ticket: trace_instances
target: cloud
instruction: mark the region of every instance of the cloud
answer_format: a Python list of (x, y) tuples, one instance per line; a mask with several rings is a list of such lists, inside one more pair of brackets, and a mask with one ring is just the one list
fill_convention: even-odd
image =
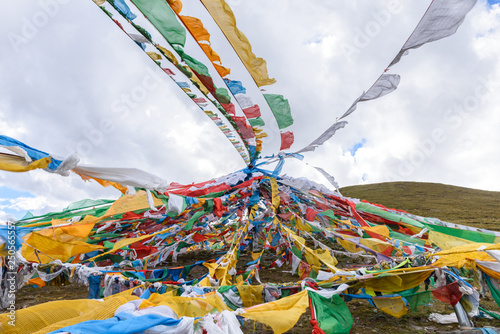
[[(236, 151), (216, 127), (145, 54), (90, 1), (20, 1), (0, 3), (0, 13), (8, 13), (0, 23), (0, 32), (8, 46), (0, 49), (0, 75), (7, 80), (0, 81), (0, 126), (2, 132), (37, 148), (63, 157), (78, 150), (83, 163), (101, 166), (133, 167), (142, 169), (172, 181), (186, 183), (203, 181), (241, 169), (244, 165)], [(356, 112), (347, 118), (348, 125), (316, 152), (305, 154), (308, 164), (321, 167), (336, 177), (341, 186), (395, 180), (432, 181), (500, 191), (498, 151), (500, 115), (497, 111), (500, 100), (493, 92), (500, 79), (499, 19), (500, 8), (482, 1), (474, 8), (456, 35), (412, 51), (392, 70), (403, 78), (397, 91), (379, 100), (361, 104)], [(399, 50), (425, 11), (430, 2), (366, 1), (333, 2), (325, 0), (280, 2), (255, 0), (232, 2), (238, 25), (251, 41), (255, 54), (266, 59), (270, 75), (279, 81), (273, 89), (289, 99), (296, 122), (294, 128), (297, 150), (307, 145), (344, 113), (354, 100), (373, 83)], [(34, 208), (44, 204), (47, 210), (64, 208), (68, 202), (87, 198), (117, 198), (119, 193), (92, 183), (85, 183), (76, 176), (65, 178), (39, 171), (25, 174), (0, 173), (0, 183), (11, 188), (24, 190), (43, 200), (29, 204)], [(305, 176), (324, 183), (322, 176), (298, 162), (287, 162), (284, 172), (296, 176)], [(12, 44), (11, 34), (23, 35), (31, 21), (37, 23), (31, 37), (19, 44)], [(58, 3), (45, 23), (41, 13), (47, 3)], [(364, 139), (367, 143), (352, 156), (349, 150)], [(151, 89), (144, 89), (144, 81), (154, 84)]]
[[(396, 180), (408, 180), (440, 182), (500, 191), (500, 183), (495, 171), (498, 161), (491, 153), (499, 150), (494, 143), (500, 138), (490, 127), (499, 125), (496, 107), (498, 100), (494, 93), (495, 83), (499, 81), (499, 67), (497, 46), (491, 43), (491, 38), (498, 38), (498, 10), (487, 11), (484, 6), (478, 5), (455, 36), (411, 51), (393, 71), (402, 75), (402, 81), (397, 91), (379, 100), (360, 105), (358, 111), (347, 119), (350, 124), (308, 159), (319, 165), (327, 166), (328, 171), (337, 176), (340, 185), (357, 184), (365, 182), (369, 183)], [(361, 84), (355, 77), (366, 78), (370, 72), (356, 70), (356, 66), (363, 67), (368, 59), (372, 64), (385, 49), (381, 46), (379, 52), (369, 52), (369, 56), (348, 68), (354, 72), (343, 76), (365, 90), (370, 84)], [(346, 152), (364, 137), (368, 143), (353, 159), (340, 152)], [(371, 44), (384, 45), (376, 37)], [(445, 139), (433, 139), (436, 132)], [(341, 67), (336, 71), (341, 73), (345, 67)], [(480, 176), (479, 169), (486, 173)], [(390, 34), (382, 37), (390, 39)]]
[(6, 209), (17, 211), (25, 210), (38, 210), (42, 209), (48, 205), (47, 200), (43, 195), (38, 197), (19, 197), (15, 199), (10, 199), (0, 198), (0, 208), (5, 210)]
[(13, 221), (17, 218), (15, 216), (2, 210), (0, 210), (0, 225), (4, 225), (6, 221)]
[(36, 197), (27, 197), (5, 198), (0, 198), (0, 221), (4, 221), (22, 218), (27, 211), (37, 214), (39, 213), (43, 214), (48, 210), (61, 209), (53, 205), (54, 203), (44, 196), (38, 196)]

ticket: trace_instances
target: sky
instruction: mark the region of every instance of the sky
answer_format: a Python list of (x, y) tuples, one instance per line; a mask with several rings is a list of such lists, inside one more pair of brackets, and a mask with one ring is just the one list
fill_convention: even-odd
[[(61, 158), (77, 152), (82, 163), (105, 167), (134, 167), (179, 183), (201, 182), (239, 170), (245, 166), (238, 154), (219, 130), (135, 44), (89, 0), (19, 0), (0, 2), (0, 77), (0, 133)], [(349, 124), (315, 152), (305, 153), (303, 162), (290, 158), (282, 172), (295, 177), (304, 176), (321, 183), (328, 183), (312, 166), (320, 167), (335, 177), (340, 186), (395, 181), (434, 182), (500, 192), (500, 94), (496, 93), (500, 87), (500, 2), (480, 0), (455, 35), (411, 51), (390, 72), (401, 74), (401, 83), (396, 91), (380, 99), (359, 104), (357, 111), (346, 119)], [(278, 81), (272, 89), (288, 98), (294, 115), (295, 150), (304, 147), (335, 122), (361, 93), (369, 88), (396, 55), (423, 15), (430, 1), (390, 0), (309, 1), (289, 0), (226, 0), (233, 10), (239, 27), (249, 39), (256, 55), (266, 60), (269, 74)], [(121, 193), (92, 182), (85, 182), (75, 175), (64, 177), (38, 170), (28, 173), (0, 172), (0, 220), (22, 217), (28, 210), (36, 214), (61, 210), (72, 202), (87, 198), (117, 198)], [(130, 94), (145, 80), (155, 83), (146, 94), (136, 97), (126, 113), (118, 113), (111, 107)]]

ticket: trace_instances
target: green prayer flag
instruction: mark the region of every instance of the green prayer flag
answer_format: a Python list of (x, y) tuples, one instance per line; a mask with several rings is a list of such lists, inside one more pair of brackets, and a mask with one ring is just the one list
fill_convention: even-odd
[(230, 290), (235, 286), (231, 285), (226, 285), (228, 286), (223, 286), (218, 289), (217, 291), (221, 294), (222, 294)]
[(249, 122), (252, 127), (261, 126), (265, 126), (265, 122), (264, 121), (261, 117), (257, 117), (257, 118), (248, 119)]
[(419, 292), (414, 294), (410, 296), (405, 297), (409, 303), (409, 304), (411, 308), (414, 312), (417, 312), (417, 307), (428, 303), (431, 302), (432, 296), (432, 295), (431, 291), (422, 291), (424, 292)]
[(282, 289), (281, 291), (282, 295), (281, 293), (281, 298), (287, 297), (290, 296), (291, 292), (291, 290), (289, 289)]
[(138, 25), (133, 22), (130, 23), (144, 36), (144, 37), (150, 41), (152, 41), (150, 33), (145, 29)]
[(131, 0), (171, 45), (179, 45), (184, 46), (186, 39), (186, 30), (177, 19), (175, 12), (171, 8), (165, 0)]
[(418, 238), (412, 238), (411, 236), (401, 233), (389, 229), (389, 234), (390, 238), (399, 240), (407, 242), (411, 244), (417, 244), (422, 246), (425, 245), (426, 241)]
[(189, 67), (179, 64), (175, 66), (187, 77), (190, 78), (194, 75), (193, 74), (190, 70), (189, 72)]
[(500, 320), (500, 316), (497, 314), (489, 311), (485, 309), (480, 306), (477, 308), (493, 318), (498, 319), (496, 320)]
[(74, 202), (68, 205), (63, 211), (67, 211), (78, 210), (86, 208), (99, 206), (107, 204), (111, 204), (115, 202), (115, 200), (97, 199), (98, 200), (89, 199), (85, 199), (75, 202)]
[(188, 221), (188, 222), (185, 227), (184, 230), (191, 230), (194, 223), (202, 216), (206, 213), (204, 210), (202, 210), (193, 214), (193, 215)]
[(114, 245), (114, 243), (108, 241), (104, 241), (103, 246), (108, 249), (113, 249)]
[(213, 200), (206, 200), (204, 205), (203, 206), (205, 211), (207, 212), (211, 212), (213, 208), (214, 202)]
[(383, 218), (393, 221), (397, 223), (402, 222), (422, 229), (428, 227), (422, 223), (408, 217), (401, 216), (384, 210), (373, 206), (366, 203), (356, 203), (356, 210), (377, 215)]
[(271, 110), (272, 111), (280, 129), (286, 128), (294, 123), (293, 118), (291, 114), (291, 109), (287, 99), (285, 99), (282, 95), (272, 94), (263, 94)]
[(210, 77), (209, 71), (207, 67), (202, 63), (184, 52), (183, 48), (177, 45), (172, 46), (178, 54), (179, 54), (181, 58), (189, 67), (190, 68), (197, 73), (205, 76)]
[(473, 231), (465, 230), (443, 226), (429, 224), (427, 227), (430, 230), (438, 232), (460, 238), (479, 243), (489, 243), (494, 244), (496, 236), (492, 233), (486, 233), (477, 231)]
[(302, 259), (302, 251), (297, 248), (294, 246), (293, 245), (291, 249), (293, 253), (293, 254), (299, 258)]
[[(217, 192), (206, 194), (207, 195), (197, 196), (200, 198), (214, 198), (223, 196), (227, 191), (225, 190)], [(212, 202), (213, 204), (213, 201)]]
[(492, 296), (498, 306), (500, 307), (500, 291), (495, 288), (491, 282), (490, 277), (484, 274), (485, 275), (485, 279), (490, 290)]
[(225, 104), (229, 104), (231, 101), (228, 90), (220, 87), (216, 89), (215, 98), (221, 103)]
[(113, 18), (113, 14), (107, 10), (104, 6), (99, 6), (106, 14), (107, 15), (112, 19)]
[(184, 241), (180, 241), (178, 247), (176, 248), (176, 252), (180, 252), (180, 250), (186, 247), (192, 246), (192, 244), (187, 243)]
[(347, 306), (340, 296), (334, 295), (329, 299), (324, 297), (310, 290), (308, 294), (314, 308), (315, 317), (319, 326), (325, 333), (338, 334), (349, 334), (353, 323), (353, 318)]

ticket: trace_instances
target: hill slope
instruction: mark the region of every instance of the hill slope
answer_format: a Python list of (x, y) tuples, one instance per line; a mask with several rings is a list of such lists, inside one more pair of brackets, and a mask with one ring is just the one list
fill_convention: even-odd
[(448, 222), (500, 231), (500, 192), (485, 191), (434, 183), (404, 182), (390, 182), (346, 187), (339, 189), (344, 196), (368, 200), (373, 203), (381, 204), (389, 208), (394, 208), (406, 211), (410, 213), (426, 217), (434, 217)]

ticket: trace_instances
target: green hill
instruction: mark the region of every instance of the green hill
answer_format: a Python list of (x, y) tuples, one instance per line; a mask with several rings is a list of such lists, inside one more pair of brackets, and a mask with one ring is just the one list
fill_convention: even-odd
[(428, 217), (434, 217), (448, 222), (500, 231), (500, 192), (486, 191), (434, 183), (406, 182), (389, 182), (383, 183), (345, 187), (340, 189), (341, 193), (345, 196), (362, 199), (388, 207), (403, 210), (413, 214)]

